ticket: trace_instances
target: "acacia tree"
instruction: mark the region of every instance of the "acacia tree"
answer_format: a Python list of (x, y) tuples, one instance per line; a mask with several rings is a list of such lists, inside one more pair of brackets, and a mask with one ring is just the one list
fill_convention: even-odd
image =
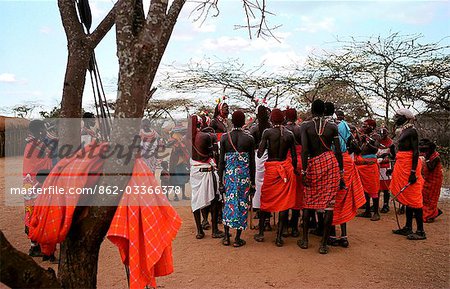
[(321, 78), (337, 80), (346, 84), (364, 104), (369, 115), (382, 117), (387, 124), (391, 113), (400, 107), (413, 106), (417, 108), (424, 101), (423, 110), (427, 104), (438, 103), (442, 100), (447, 100), (446, 106), (448, 105), (449, 69), (449, 63), (448, 50), (450, 46), (439, 43), (420, 44), (421, 35), (401, 35), (397, 33), (393, 33), (386, 37), (372, 37), (368, 39), (360, 40), (353, 38), (348, 41), (337, 41), (341, 46), (338, 52), (327, 52), (319, 56), (311, 56), (308, 61), (311, 68), (316, 70)]
[[(345, 113), (347, 120), (353, 123), (358, 123), (363, 118), (368, 116), (365, 105), (360, 99), (356, 97), (351, 88), (345, 83), (340, 81), (329, 79), (314, 79), (314, 87), (306, 91), (302, 94), (298, 96), (299, 100), (293, 102), (301, 103), (306, 100), (310, 103), (316, 99), (320, 99), (331, 102), (335, 105), (336, 110), (340, 110)], [(307, 113), (309, 106), (308, 104), (306, 111), (304, 108), (302, 113)]]
[(268, 72), (263, 63), (257, 66), (247, 67), (237, 59), (220, 60), (214, 61), (210, 59), (205, 59), (199, 62), (190, 62), (184, 67), (178, 67), (172, 66), (172, 71), (167, 73), (162, 87), (167, 90), (190, 94), (194, 93), (203, 94), (207, 94), (219, 97), (225, 94), (237, 105), (243, 105), (254, 109), (264, 99), (271, 107), (276, 107), (283, 103), (288, 103), (289, 100), (299, 93), (301, 85), (309, 81), (295, 75), (287, 69), (281, 74), (277, 74), (273, 72)]
[[(61, 17), (68, 41), (68, 58), (61, 105), (61, 116), (65, 118), (76, 118), (81, 116), (81, 105), (86, 73), (93, 50), (113, 24), (116, 24), (117, 55), (119, 63), (119, 76), (115, 109), (115, 119), (135, 118), (130, 124), (114, 126), (111, 133), (111, 145), (130, 143), (134, 136), (138, 131), (139, 124), (152, 91), (151, 87), (158, 67), (180, 12), (186, 0), (173, 0), (170, 6), (168, 0), (151, 0), (149, 9), (145, 13), (142, 0), (119, 0), (93, 33), (84, 30), (77, 16), (76, 2), (71, 0), (58, 0)], [(76, 207), (73, 221), (66, 239), (61, 245), (61, 255), (57, 278), (52, 270), (48, 271), (41, 267), (29, 257), (13, 249), (2, 233), (0, 234), (1, 264), (1, 281), (10, 287), (31, 288), (96, 288), (99, 250), (117, 207), (113, 206)], [(123, 188), (129, 179), (129, 174), (123, 174), (124, 170), (131, 172), (134, 161), (128, 162), (116, 157), (111, 157), (105, 161), (104, 167), (108, 168), (110, 174), (115, 174), (115, 185)], [(63, 127), (60, 132), (62, 144), (79, 143), (79, 127), (71, 125), (72, 130)], [(217, 7), (217, 1), (204, 0), (205, 7)], [(103, 176), (99, 181), (99, 185), (110, 185)], [(118, 203), (122, 195), (118, 195), (109, 200)], [(97, 201), (101, 202), (104, 196), (96, 196)], [(246, 5), (253, 1), (242, 0)], [(259, 9), (257, 4), (253, 9)]]

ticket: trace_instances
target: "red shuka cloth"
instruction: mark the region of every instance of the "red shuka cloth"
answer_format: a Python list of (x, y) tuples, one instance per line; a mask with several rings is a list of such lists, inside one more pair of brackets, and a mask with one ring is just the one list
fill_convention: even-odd
[[(440, 160), (437, 165), (433, 171), (430, 171), (426, 165), (423, 165), (422, 171), (422, 175), (424, 179), (424, 183), (422, 191), (423, 199), (423, 220), (426, 221), (431, 218), (436, 218), (438, 215), (438, 209), (437, 207), (440, 195), (440, 193), (443, 181), (443, 174), (442, 165)], [(439, 157), (439, 153), (435, 152), (430, 158), (430, 162), (438, 157)]]
[(343, 153), (344, 179), (347, 189), (348, 190), (339, 190), (336, 196), (333, 218), (333, 225), (338, 225), (349, 222), (351, 220), (355, 217), (359, 208), (366, 203), (363, 189), (360, 178), (353, 160), (347, 151)]
[(401, 203), (407, 206), (414, 208), (423, 208), (422, 188), (423, 189), (424, 180), (421, 173), (422, 167), (422, 162), (420, 158), (417, 165), (416, 172), (417, 182), (409, 186), (400, 194), (401, 189), (405, 187), (408, 183), (410, 172), (412, 168), (413, 151), (399, 151), (396, 156), (396, 163), (395, 163), (390, 186), (390, 190), (394, 196), (397, 196), (397, 200)]
[(30, 138), (27, 142), (24, 152), (23, 169), (23, 178), (29, 173), (33, 181), (36, 181), (35, 177), (39, 170), (51, 169), (52, 164), (52, 160), (49, 156), (50, 152), (42, 142), (34, 138)]
[[(123, 263), (130, 268), (130, 288), (144, 288), (147, 284), (156, 287), (155, 277), (170, 274), (173, 270), (171, 243), (181, 225), (181, 220), (177, 213), (168, 203), (164, 195), (130, 195), (124, 193), (110, 226), (107, 236), (119, 249)], [(72, 195), (42, 195), (38, 198), (30, 229), (30, 235), (39, 243), (44, 254), (51, 254), (58, 243), (62, 242), (66, 237), (71, 225), (76, 202), (79, 196), (78, 194)], [(43, 187), (56, 186), (63, 188), (81, 188), (95, 185), (100, 176), (95, 174), (102, 171), (104, 158), (100, 158), (97, 153), (108, 144), (103, 144), (94, 147), (93, 155), (98, 157), (91, 157), (86, 153), (82, 156), (80, 150), (74, 157), (61, 160), (46, 179)], [(127, 185), (132, 188), (136, 186), (156, 187), (158, 184), (150, 170), (142, 160), (138, 158), (135, 162), (132, 175)], [(92, 147), (87, 145), (85, 152), (90, 152)]]
[(372, 198), (378, 198), (379, 188), (380, 190), (379, 170), (379, 166), (376, 158), (362, 158), (361, 156), (357, 156), (356, 163), (359, 161), (373, 161), (373, 164), (356, 164), (357, 170), (361, 180), (363, 186), (364, 192), (368, 194)]
[(290, 209), (296, 205), (296, 191), (297, 187), (296, 182), (296, 178), (291, 160), (288, 158), (283, 161), (265, 161), (265, 171), (263, 184), (261, 190), (261, 210), (268, 212), (278, 212)]
[(320, 209), (333, 208), (337, 192), (339, 188), (339, 182), (340, 180), (338, 163), (333, 152), (329, 151), (308, 160), (308, 165), (306, 179), (308, 186), (305, 186), (304, 200), (304, 208), (311, 209)]
[(391, 180), (390, 179), (388, 180), (380, 180), (380, 191), (388, 191), (389, 189), (390, 184)]

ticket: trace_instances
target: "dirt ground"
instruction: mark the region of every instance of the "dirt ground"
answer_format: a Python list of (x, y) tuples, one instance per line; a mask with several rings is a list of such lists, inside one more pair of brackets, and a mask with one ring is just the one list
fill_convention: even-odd
[[(424, 224), (428, 237), (427, 241), (409, 241), (403, 237), (391, 234), (391, 230), (396, 228), (395, 216), (392, 210), (388, 214), (382, 215), (382, 220), (378, 222), (357, 218), (348, 224), (350, 248), (331, 247), (328, 255), (320, 255), (318, 251), (319, 237), (311, 236), (309, 250), (301, 250), (296, 244), (296, 239), (287, 238), (284, 247), (279, 248), (274, 245), (275, 232), (267, 232), (265, 243), (257, 243), (251, 238), (255, 232), (250, 230), (243, 233), (243, 238), (247, 241), (247, 245), (241, 248), (225, 247), (220, 244), (220, 240), (211, 238), (209, 230), (204, 240), (195, 240), (195, 227), (189, 204), (178, 204), (176, 208), (183, 220), (183, 224), (173, 244), (175, 272), (168, 276), (157, 279), (158, 287), (167, 289), (172, 288), (366, 288), (450, 288), (449, 237), (450, 228), (449, 224), (450, 202), (442, 201), (439, 207), (445, 212), (434, 224)], [(99, 263), (98, 288), (127, 288), (124, 268), (120, 261), (118, 250), (107, 239), (102, 245)], [(1, 202), (0, 227), (10, 242), (19, 250), (27, 252), (29, 243), (23, 231), (23, 210), (21, 206), (4, 206), (5, 181), (3, 177), (0, 182)], [(0, 173), (4, 176), (21, 170), (20, 158), (8, 161), (8, 170), (4, 166), (5, 160), (0, 158)], [(56, 269), (56, 265), (41, 262), (40, 258), (35, 258), (42, 266)], [(400, 216), (403, 225), (405, 216)], [(1, 283), (0, 288), (5, 288)]]

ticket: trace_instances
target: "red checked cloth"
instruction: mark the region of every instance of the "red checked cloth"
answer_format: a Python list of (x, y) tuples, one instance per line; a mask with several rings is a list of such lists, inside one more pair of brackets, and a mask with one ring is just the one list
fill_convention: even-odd
[[(440, 195), (440, 193), (443, 181), (443, 174), (442, 165), (440, 161), (439, 162), (433, 171), (430, 171), (426, 165), (423, 165), (422, 171), (422, 175), (424, 179), (424, 183), (422, 192), (423, 198), (423, 217), (424, 221), (428, 220), (428, 219), (437, 217), (438, 213), (437, 207)], [(439, 156), (439, 152), (435, 152), (430, 158), (430, 161), (432, 161)]]
[[(146, 195), (124, 194), (111, 223), (107, 236), (119, 249), (123, 263), (130, 268), (130, 288), (144, 288), (147, 284), (156, 287), (155, 277), (167, 275), (173, 272), (173, 265), (171, 243), (175, 237), (181, 225), (181, 219), (163, 195)], [(71, 225), (75, 208), (74, 204), (79, 195), (41, 195), (38, 199), (39, 203), (32, 218), (32, 227), (29, 232), (41, 246), (44, 253), (53, 251), (56, 244), (62, 242), (66, 237)], [(47, 178), (44, 187), (52, 186), (65, 187), (86, 187), (95, 185), (100, 175), (94, 175), (102, 170), (104, 159), (99, 157), (89, 158), (87, 152), (83, 157), (80, 150), (77, 155), (71, 158), (61, 160), (55, 168)], [(137, 185), (155, 188), (158, 184), (150, 170), (141, 159), (136, 159), (132, 176), (129, 181), (128, 186), (132, 188)], [(107, 144), (103, 144), (94, 148), (94, 157)], [(85, 151), (89, 152), (92, 147), (87, 146)]]
[(363, 189), (360, 178), (353, 160), (347, 151), (343, 153), (344, 181), (348, 190), (339, 190), (336, 196), (333, 218), (333, 225), (337, 225), (349, 222), (351, 220), (355, 217), (359, 208), (366, 203)]
[(340, 175), (339, 174), (339, 166), (333, 152), (329, 151), (308, 160), (308, 163), (306, 179), (308, 186), (305, 186), (304, 203), (304, 208), (311, 209), (320, 209), (333, 208), (334, 206), (335, 198), (339, 188)]
[(296, 203), (296, 178), (290, 158), (283, 161), (265, 161), (265, 171), (263, 184), (261, 190), (261, 210), (268, 212), (280, 212), (294, 207)]

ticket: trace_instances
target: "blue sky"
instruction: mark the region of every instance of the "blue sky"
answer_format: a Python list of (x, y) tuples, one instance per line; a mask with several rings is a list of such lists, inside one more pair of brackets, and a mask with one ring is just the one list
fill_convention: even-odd
[[(219, 0), (220, 15), (214, 18), (210, 17), (203, 23), (193, 21), (194, 17), (189, 17), (193, 7), (192, 3), (186, 4), (178, 21), (167, 49), (162, 61), (163, 65), (174, 63), (181, 65), (191, 60), (200, 60), (205, 57), (225, 59), (230, 58), (237, 58), (249, 65), (256, 65), (264, 61), (269, 69), (276, 69), (296, 61), (302, 61), (310, 52), (325, 49), (333, 49), (336, 38), (357, 37), (366, 37), (374, 35), (387, 35), (391, 32), (399, 32), (403, 34), (423, 33), (423, 42), (436, 42), (449, 35), (450, 1), (328, 1), (274, 0), (268, 1), (268, 10), (277, 15), (268, 19), (273, 25), (282, 24), (276, 31), (281, 43), (273, 39), (249, 39), (247, 30), (234, 30), (234, 25), (245, 24), (245, 15), (239, 0)], [(2, 38), (0, 44), (0, 114), (9, 114), (10, 109), (16, 105), (33, 102), (47, 109), (54, 106), (60, 101), (67, 57), (66, 40), (59, 14), (56, 1), (8, 1), (0, 0), (0, 29)], [(97, 59), (106, 88), (108, 98), (115, 98), (117, 72), (118, 68), (115, 47), (114, 31), (112, 30), (96, 50)], [(90, 0), (94, 27), (114, 4), (112, 0)], [(84, 103), (84, 107), (89, 107), (93, 100), (87, 85)], [(443, 42), (449, 44), (449, 38)], [(156, 97), (165, 97), (160, 94)]]

